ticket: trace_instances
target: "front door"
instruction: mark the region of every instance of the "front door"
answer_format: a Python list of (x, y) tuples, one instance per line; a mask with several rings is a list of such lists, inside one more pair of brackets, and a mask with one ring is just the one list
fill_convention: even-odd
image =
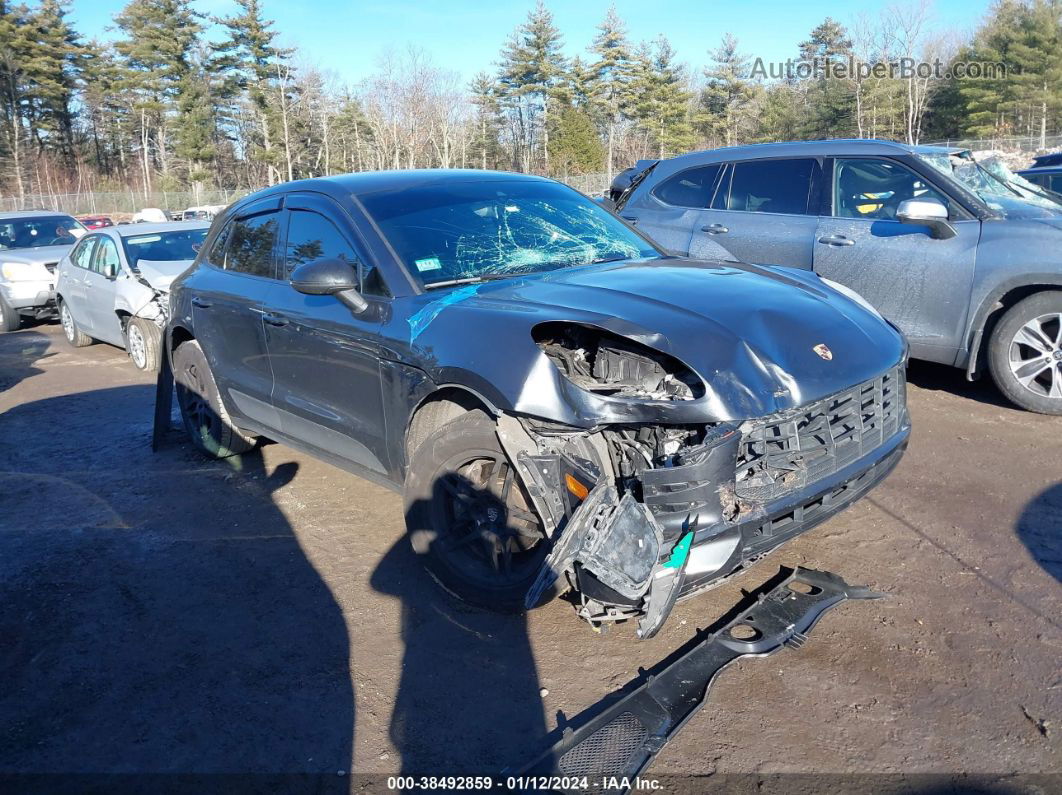
[(284, 434), (343, 459), (379, 473), (387, 473), (386, 435), (381, 384), (382, 314), (389, 304), (371, 299), (368, 310), (356, 315), (334, 296), (312, 296), (296, 292), (287, 281), (292, 271), (301, 264), (323, 258), (343, 259), (356, 269), (361, 259), (356, 252), (356, 235), (340, 209), (322, 196), (301, 196), (286, 196), (287, 228), (281, 263), (281, 280), (268, 295), (264, 326), (274, 383), (272, 397)]
[[(838, 159), (833, 168), (831, 216), (819, 219), (816, 235), (814, 263), (816, 273), (855, 290), (906, 334), (915, 357), (951, 364), (961, 344), (966, 322), (980, 232), (980, 221), (960, 217), (961, 212), (948, 197), (903, 164), (883, 158)], [(935, 239), (927, 227), (904, 224), (895, 219), (899, 203), (910, 198), (934, 198), (948, 206), (958, 235), (949, 239)]]
[(116, 278), (120, 272), (120, 259), (116, 242), (108, 236), (101, 236), (90, 263), (90, 267), (83, 273), (85, 288), (85, 312), (88, 317), (89, 327), (82, 329), (88, 334), (97, 339), (116, 345), (124, 346), (124, 337), (119, 319), (115, 311)]

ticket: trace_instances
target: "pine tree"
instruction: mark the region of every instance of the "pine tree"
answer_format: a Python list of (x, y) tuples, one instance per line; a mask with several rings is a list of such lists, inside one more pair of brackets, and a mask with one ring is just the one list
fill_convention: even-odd
[(4, 0), (0, 0), (0, 106), (3, 128), (2, 155), (5, 161), (8, 178), (21, 202), (26, 198), (26, 175), (29, 156), (29, 137), (27, 129), (27, 118), (30, 108), (31, 96), (25, 66), (33, 54), (36, 44), (32, 37), (32, 28), (29, 23), (30, 11), (25, 5), (12, 5)]
[(77, 35), (67, 22), (68, 4), (65, 0), (41, 0), (41, 6), (32, 12), (26, 21), (30, 28), (29, 35), (35, 40), (29, 57), (22, 66), (30, 87), (31, 131), (40, 149), (49, 148), (59, 152), (67, 165), (72, 167), (74, 160), (74, 96), (76, 84), (76, 70), (81, 54), (81, 47)]
[(630, 86), (633, 68), (629, 43), (626, 36), (626, 29), (614, 6), (610, 6), (604, 20), (598, 27), (590, 50), (598, 57), (591, 67), (590, 93), (591, 103), (604, 128), (606, 144), (606, 164), (607, 178), (610, 183), (613, 177), (616, 136), (617, 128), (632, 101)]
[(693, 97), (687, 86), (688, 80), (685, 68), (675, 60), (675, 53), (666, 37), (660, 36), (650, 44), (643, 44), (635, 55), (631, 91), (634, 98), (632, 113), (647, 140), (653, 147), (652, 151), (643, 151), (644, 156), (652, 155), (662, 158), (687, 151), (695, 144), (689, 105)]
[(721, 140), (727, 146), (735, 145), (744, 138), (750, 127), (750, 104), (755, 94), (755, 86), (749, 79), (749, 58), (738, 50), (738, 40), (727, 32), (722, 41), (720, 47), (710, 53), (715, 65), (705, 70), (706, 82), (701, 99), (702, 110), (701, 127), (710, 139)]
[(553, 149), (552, 173), (566, 178), (573, 175), (585, 174), (597, 171), (601, 168), (604, 157), (604, 150), (593, 121), (586, 111), (570, 105), (559, 106), (552, 118), (553, 134), (552, 133)]
[(501, 54), (499, 77), (499, 94), (503, 108), (509, 116), (514, 138), (514, 166), (525, 171), (532, 171), (537, 143), (541, 138), (542, 163), (544, 170), (549, 170), (549, 118), (551, 105), (557, 100), (558, 92), (565, 92), (567, 63), (562, 53), (563, 40), (552, 16), (541, 0), (539, 0), (526, 21), (513, 32)]
[(807, 97), (809, 111), (807, 136), (815, 138), (841, 137), (851, 133), (854, 107), (854, 85), (850, 80), (837, 78), (827, 72), (831, 67), (838, 64), (847, 65), (852, 55), (852, 41), (844, 27), (828, 16), (822, 23), (812, 30), (809, 39), (799, 44), (800, 60), (806, 63), (814, 64), (819, 73), (814, 76)]

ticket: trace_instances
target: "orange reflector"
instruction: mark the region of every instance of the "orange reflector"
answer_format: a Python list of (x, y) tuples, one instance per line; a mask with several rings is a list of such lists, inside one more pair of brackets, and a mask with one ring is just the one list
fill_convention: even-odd
[(570, 474), (566, 474), (565, 479), (567, 489), (580, 500), (585, 499), (588, 495), (589, 491), (587, 487), (581, 483), (574, 477)]

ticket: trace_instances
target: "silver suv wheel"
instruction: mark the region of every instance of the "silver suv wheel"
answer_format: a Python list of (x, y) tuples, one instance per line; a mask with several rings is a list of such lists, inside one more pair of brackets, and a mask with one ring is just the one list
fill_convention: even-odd
[(1009, 356), (1011, 370), (1016, 380), (1026, 389), (1041, 397), (1062, 400), (1062, 313), (1052, 313), (1038, 316), (1029, 320), (1018, 329), (1011, 342)]
[(147, 362), (146, 343), (141, 330), (137, 325), (131, 323), (128, 328), (127, 332), (128, 346), (128, 352), (135, 366), (142, 370), (147, 368)]

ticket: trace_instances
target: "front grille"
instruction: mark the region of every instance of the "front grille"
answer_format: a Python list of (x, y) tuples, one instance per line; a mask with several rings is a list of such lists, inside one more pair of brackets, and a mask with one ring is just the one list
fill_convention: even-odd
[(879, 377), (816, 402), (745, 424), (737, 461), (736, 490), (738, 496), (757, 501), (771, 500), (798, 490), (828, 476), (876, 449), (901, 429), (905, 410), (905, 385), (903, 368), (895, 367)]

